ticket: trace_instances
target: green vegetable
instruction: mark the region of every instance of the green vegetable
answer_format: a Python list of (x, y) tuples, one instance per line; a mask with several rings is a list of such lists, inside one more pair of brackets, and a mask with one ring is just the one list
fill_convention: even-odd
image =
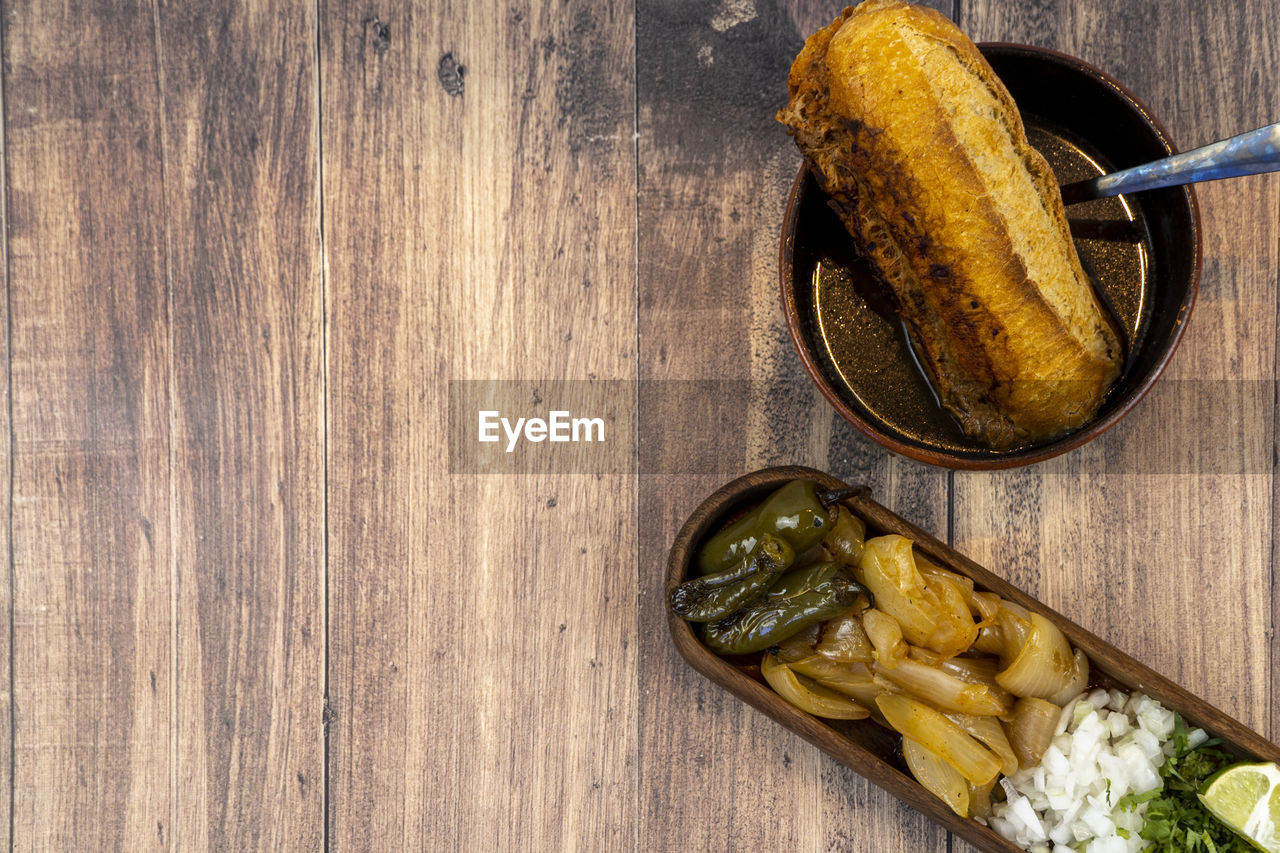
[(839, 583), (841, 588), (851, 584), (856, 594), (865, 595), (874, 607), (874, 596), (867, 588), (852, 578), (841, 564), (829, 561), (815, 563), (788, 573), (776, 581), (768, 590), (764, 599), (764, 603), (775, 605), (795, 600), (815, 590), (832, 588), (834, 583)]
[(831, 513), (817, 494), (817, 484), (807, 480), (795, 480), (776, 490), (757, 508), (713, 536), (700, 550), (697, 556), (698, 570), (704, 574), (716, 573), (731, 568), (754, 550), (762, 535), (769, 534), (783, 538), (799, 556), (820, 542), (831, 528)]
[(783, 539), (765, 533), (749, 555), (730, 568), (718, 573), (705, 575), (682, 583), (670, 593), (670, 607), (675, 614), (689, 621), (704, 622), (720, 620), (755, 602), (794, 561), (795, 553)]
[(751, 607), (737, 612), (725, 619), (707, 624), (704, 630), (704, 639), (708, 647), (720, 654), (747, 654), (764, 650), (784, 640), (810, 625), (830, 619), (852, 607), (858, 594), (870, 594), (837, 563), (823, 562), (790, 573), (777, 580), (762, 601)]
[(1217, 747), (1220, 741), (1211, 739), (1194, 748), (1189, 748), (1187, 727), (1179, 714), (1175, 719), (1175, 728), (1172, 738), (1176, 750), (1161, 767), (1162, 788), (1142, 795), (1131, 794), (1121, 799), (1119, 806), (1131, 809), (1144, 802), (1149, 803), (1140, 836), (1155, 844), (1148, 849), (1154, 853), (1256, 853), (1250, 845), (1213, 817), (1199, 801), (1198, 796), (1208, 779), (1220, 770), (1236, 762), (1235, 757)]

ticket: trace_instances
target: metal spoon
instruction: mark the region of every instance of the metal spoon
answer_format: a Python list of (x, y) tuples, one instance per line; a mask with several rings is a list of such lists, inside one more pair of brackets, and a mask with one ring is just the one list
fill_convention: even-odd
[(1133, 192), (1224, 178), (1280, 171), (1280, 123), (1276, 123), (1186, 152), (1106, 175), (1062, 186), (1061, 192), (1066, 205)]

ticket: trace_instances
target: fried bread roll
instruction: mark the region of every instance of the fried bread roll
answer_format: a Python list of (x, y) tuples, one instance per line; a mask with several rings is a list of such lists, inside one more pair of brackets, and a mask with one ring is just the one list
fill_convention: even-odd
[(1122, 348), (1075, 252), (1056, 181), (1045, 159), (1030, 146), (1014, 101), (974, 45), (949, 21), (936, 12), (893, 0), (868, 0), (809, 38), (792, 67), (789, 80), (790, 104), (779, 113), (839, 215), (880, 278), (893, 290), (914, 346), (943, 403), (968, 434), (998, 449), (1057, 435), (1090, 420), (1119, 372)]

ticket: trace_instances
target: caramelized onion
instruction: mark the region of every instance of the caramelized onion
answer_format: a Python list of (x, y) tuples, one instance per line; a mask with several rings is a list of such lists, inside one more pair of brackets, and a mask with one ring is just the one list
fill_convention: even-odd
[(962, 774), (950, 764), (909, 737), (903, 737), (903, 754), (908, 767), (918, 782), (927, 790), (942, 800), (958, 815), (963, 818), (969, 816), (970, 802), (969, 783)]
[(868, 609), (862, 615), (864, 628), (874, 651), (875, 658), (886, 668), (892, 668), (907, 657), (908, 647), (904, 641), (902, 631), (897, 620), (877, 609)]
[(793, 661), (809, 657), (814, 654), (814, 648), (821, 634), (821, 624), (814, 624), (781, 641), (777, 645), (777, 656), (780, 662), (788, 664)]
[(847, 695), (855, 696), (865, 696), (868, 689), (875, 687), (876, 683), (870, 668), (864, 663), (841, 664), (821, 655), (813, 655), (806, 658), (794, 661), (788, 664), (793, 671), (800, 675), (813, 679), (822, 685)]
[(964, 598), (961, 586), (945, 576), (951, 573), (940, 573), (932, 576), (926, 583), (927, 591), (936, 597), (936, 608), (934, 612), (937, 628), (923, 645), (937, 652), (944, 658), (952, 657), (969, 649), (977, 638), (979, 629)]
[(855, 679), (844, 682), (839, 686), (838, 690), (851, 698), (867, 709), (875, 722), (887, 728), (892, 728), (882, 715), (876, 703), (878, 697), (885, 694), (900, 693), (902, 689), (880, 676), (873, 674), (871, 681), (864, 684)]
[(971, 684), (976, 684), (986, 686), (998, 700), (1007, 707), (1011, 708), (1017, 698), (996, 683), (995, 676), (999, 669), (998, 662), (995, 658), (954, 657), (941, 662), (938, 667), (945, 672)]
[(1005, 644), (1002, 633), (997, 625), (993, 624), (981, 627), (972, 649), (986, 654), (999, 656), (1003, 653)]
[(1000, 771), (1001, 763), (990, 751), (939, 712), (921, 702), (902, 695), (886, 694), (877, 698), (877, 706), (894, 730), (913, 740), (951, 765), (969, 782), (979, 785), (992, 781)]
[(869, 662), (874, 659), (873, 648), (864, 627), (861, 614), (856, 606), (852, 610), (827, 622), (822, 628), (820, 640), (815, 647), (815, 651), (835, 661), (846, 663)]
[(1022, 768), (1030, 768), (1036, 765), (1052, 740), (1061, 715), (1061, 708), (1051, 702), (1033, 697), (1019, 699), (1015, 705), (1007, 730), (1010, 743)]
[(942, 568), (916, 553), (915, 558), (916, 565), (927, 585), (934, 579), (941, 577), (959, 586), (967, 595), (974, 592), (974, 583), (972, 579), (954, 572)]
[(1009, 667), (995, 676), (998, 684), (1018, 697), (1033, 697), (1050, 700), (1064, 690), (1073, 679), (1076, 667), (1071, 646), (1058, 628), (1042, 615), (1033, 612), (1030, 616), (1030, 631)]
[(866, 527), (865, 522), (844, 506), (836, 505), (833, 509), (834, 520), (831, 529), (822, 542), (832, 559), (850, 566), (858, 565), (864, 547)]
[(975, 817), (986, 817), (992, 813), (991, 793), (998, 780), (994, 779), (992, 781), (980, 786), (969, 784), (970, 806), (970, 814)]
[(1002, 599), (994, 626), (998, 631), (1002, 643), (998, 652), (1004, 665), (1008, 666), (1022, 650), (1031, 631), (1030, 613), (1019, 605)]
[(1011, 775), (1019, 770), (1019, 761), (1011, 745), (1005, 730), (997, 718), (993, 716), (980, 716), (958, 713), (948, 713), (944, 715), (992, 751), (1000, 760), (1002, 765), (1001, 772), (1005, 775)]
[(911, 540), (899, 535), (886, 535), (867, 540), (859, 563), (860, 579), (875, 597), (875, 607), (897, 620), (906, 639), (913, 644), (923, 646), (937, 628), (934, 615), (925, 594), (925, 583), (916, 567)]
[(996, 687), (995, 676), (999, 670), (998, 660), (988, 657), (980, 657), (958, 656), (941, 663), (940, 667), (946, 671), (971, 683), (979, 683)]
[(908, 656), (912, 659), (933, 667), (940, 667), (944, 662), (950, 658), (930, 649), (926, 649), (918, 646), (908, 646)]
[(981, 628), (994, 624), (998, 613), (1001, 601), (1000, 597), (994, 593), (974, 591), (967, 601), (975, 617), (979, 619)]
[(761, 659), (761, 673), (770, 687), (786, 700), (800, 709), (816, 716), (833, 719), (862, 719), (869, 716), (869, 711), (850, 698), (797, 675), (789, 666), (780, 662), (775, 655), (766, 652)]
[(893, 668), (885, 667), (878, 662), (873, 665), (873, 671), (915, 697), (944, 710), (983, 716), (995, 716), (1008, 713), (1010, 707), (1003, 703), (985, 686), (968, 683), (939, 669), (908, 658), (900, 662)]
[(1089, 661), (1086, 655), (1080, 649), (1076, 649), (1074, 653), (1072, 673), (1067, 682), (1060, 691), (1053, 696), (1049, 697), (1049, 701), (1059, 706), (1064, 706), (1072, 699), (1084, 692), (1088, 684), (1089, 672)]

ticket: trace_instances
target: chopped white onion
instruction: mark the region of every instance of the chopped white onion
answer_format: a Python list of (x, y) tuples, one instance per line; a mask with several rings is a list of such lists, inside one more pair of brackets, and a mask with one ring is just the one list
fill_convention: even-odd
[[(999, 780), (1007, 798), (994, 805), (989, 825), (1006, 838), (1032, 853), (1138, 853), (1148, 844), (1139, 835), (1147, 805), (1143, 803), (1132, 810), (1119, 809), (1118, 802), (1129, 793), (1141, 794), (1161, 787), (1159, 769), (1171, 748), (1175, 714), (1143, 694), (1097, 689), (1066, 704), (1052, 743), (1045, 751), (1039, 765)], [(1188, 741), (1195, 746), (1208, 736), (1198, 729), (1191, 733)]]

